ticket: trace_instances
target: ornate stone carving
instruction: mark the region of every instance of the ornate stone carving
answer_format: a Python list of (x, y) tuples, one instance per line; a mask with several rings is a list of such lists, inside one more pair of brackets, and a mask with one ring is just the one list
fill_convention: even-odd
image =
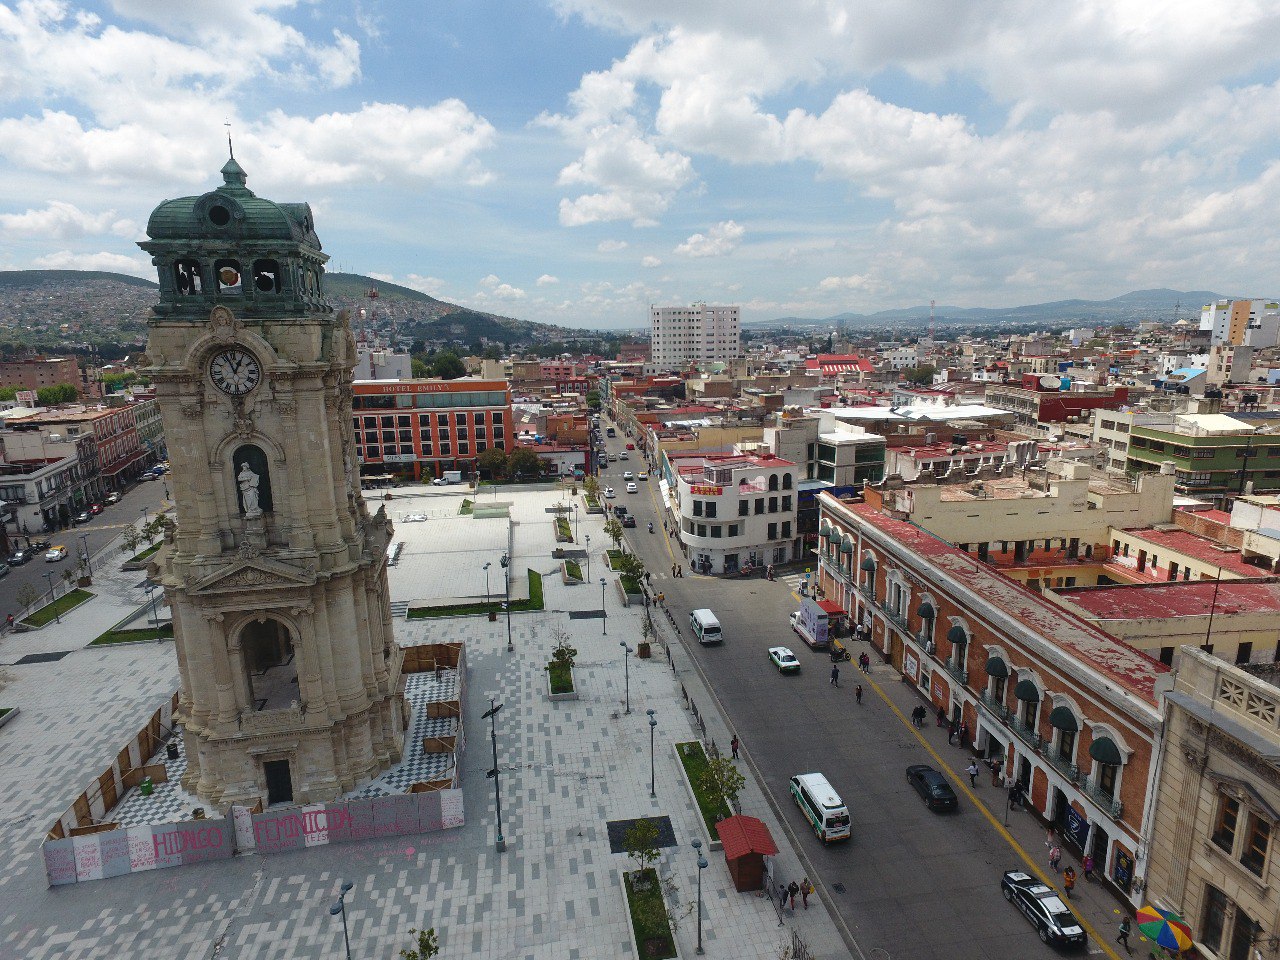
[(255, 432), (255, 427), (252, 419), (248, 417), (235, 417), (233, 420), (233, 432), (238, 436), (246, 439), (252, 436)]
[(254, 519), (262, 516), (262, 511), (259, 505), (259, 478), (246, 461), (242, 465), (237, 477), (243, 513), (246, 519)]
[(292, 583), (284, 578), (264, 571), (255, 567), (246, 567), (231, 574), (219, 580), (217, 584), (219, 588), (230, 587), (252, 587), (271, 586)]
[(220, 340), (228, 340), (234, 337), (243, 327), (243, 322), (236, 318), (229, 308), (219, 304), (211, 310), (209, 322), (213, 335)]
[(240, 558), (246, 560), (254, 559), (262, 553), (259, 547), (248, 540), (243, 540), (237, 548), (237, 553)]

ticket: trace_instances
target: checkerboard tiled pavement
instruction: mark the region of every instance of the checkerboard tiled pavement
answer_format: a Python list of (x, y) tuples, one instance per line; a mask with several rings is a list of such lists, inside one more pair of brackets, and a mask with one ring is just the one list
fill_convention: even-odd
[[(443, 957), (518, 958), (610, 958), (631, 956), (619, 876), (630, 859), (610, 853), (605, 822), (648, 815), (669, 815), (679, 846), (665, 852), (663, 865), (678, 881), (681, 955), (692, 955), (694, 928), (687, 911), (697, 872), (689, 842), (699, 830), (670, 746), (694, 733), (666, 659), (630, 660), (631, 715), (623, 711), (624, 673), (619, 641), (639, 641), (641, 610), (618, 610), (615, 594), (608, 597), (607, 637), (598, 619), (570, 620), (568, 611), (598, 607), (599, 594), (546, 577), (547, 611), (513, 617), (514, 655), (506, 652), (506, 624), (478, 618), (396, 623), (409, 641), (442, 635), (467, 641), (469, 694), (464, 708), (469, 744), (462, 763), (468, 824), (460, 830), (267, 857), (255, 856), (48, 890), (37, 846), (43, 830), (177, 684), (171, 644), (80, 650), (55, 663), (10, 668), (5, 700), (22, 706), (23, 714), (0, 733), (0, 838), (8, 854), (0, 878), (0, 960), (117, 957), (211, 958), (329, 958), (341, 955), (342, 925), (327, 910), (342, 879), (356, 884), (347, 901), (353, 956), (392, 957), (409, 942), (408, 928), (432, 925), (440, 932)], [(734, 891), (722, 859), (714, 854), (703, 877), (704, 937), (709, 957), (776, 958), (795, 925), (816, 957), (847, 956), (821, 906), (779, 925), (770, 901)], [(567, 631), (578, 650), (579, 701), (553, 704), (545, 698), (545, 672), (555, 627)], [(488, 724), (480, 718), (491, 693), (504, 703), (497, 732), (507, 852), (496, 851)], [(538, 556), (531, 531), (517, 532), (517, 558), (551, 574), (549, 527)], [(649, 750), (646, 708), (657, 710), (656, 800), (648, 797)], [(771, 823), (772, 815), (752, 783), (744, 795), (744, 810)], [(582, 529), (603, 544), (598, 518), (582, 518)], [(93, 624), (80, 624), (65, 646), (80, 647)], [(539, 508), (538, 494), (519, 494), (523, 512)], [(778, 862), (786, 875), (798, 867), (785, 847)], [(680, 673), (693, 692), (697, 680)]]

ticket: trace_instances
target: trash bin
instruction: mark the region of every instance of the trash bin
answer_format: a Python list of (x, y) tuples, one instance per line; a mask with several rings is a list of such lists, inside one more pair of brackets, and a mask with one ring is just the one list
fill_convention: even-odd
[(140, 792), (142, 796), (148, 796), (152, 795), (153, 789), (153, 782), (152, 778), (148, 776), (141, 781), (140, 788)]
[(179, 747), (175, 740), (170, 740), (166, 746), (166, 754), (168, 759), (175, 760), (180, 758)]

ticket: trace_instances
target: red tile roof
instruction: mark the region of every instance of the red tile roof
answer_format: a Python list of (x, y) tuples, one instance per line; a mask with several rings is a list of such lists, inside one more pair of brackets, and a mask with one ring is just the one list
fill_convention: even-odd
[(1105, 621), (1156, 619), (1171, 617), (1207, 616), (1211, 608), (1216, 616), (1240, 613), (1280, 613), (1280, 582), (1272, 578), (1250, 581), (1239, 580), (1170, 582), (1145, 585), (1106, 586), (1094, 588), (1061, 589), (1055, 592), (1092, 617)]
[(1079, 660), (1109, 677), (1118, 685), (1151, 703), (1155, 703), (1154, 685), (1157, 677), (1168, 672), (1169, 668), (1090, 623), (913, 524), (886, 516), (874, 506), (866, 503), (842, 503), (843, 507), (896, 543), (923, 558), (972, 593), (999, 608), (1053, 645), (1074, 654)]
[(766, 825), (757, 818), (743, 815), (736, 815), (717, 822), (716, 829), (723, 846), (724, 855), (727, 860), (734, 860), (751, 853), (773, 856), (778, 855), (778, 849)]
[(1125, 530), (1129, 536), (1143, 540), (1155, 546), (1179, 552), (1198, 560), (1212, 567), (1220, 567), (1239, 576), (1254, 577), (1259, 576), (1260, 568), (1243, 562), (1238, 551), (1225, 551), (1218, 549), (1216, 541), (1182, 530), (1157, 530), (1153, 528)]

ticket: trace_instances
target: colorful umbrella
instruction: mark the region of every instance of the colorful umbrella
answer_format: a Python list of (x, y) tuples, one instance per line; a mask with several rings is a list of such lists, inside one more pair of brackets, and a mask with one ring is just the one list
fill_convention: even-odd
[(1156, 944), (1181, 953), (1193, 946), (1191, 930), (1177, 913), (1148, 905), (1138, 911), (1136, 917), (1138, 930)]

